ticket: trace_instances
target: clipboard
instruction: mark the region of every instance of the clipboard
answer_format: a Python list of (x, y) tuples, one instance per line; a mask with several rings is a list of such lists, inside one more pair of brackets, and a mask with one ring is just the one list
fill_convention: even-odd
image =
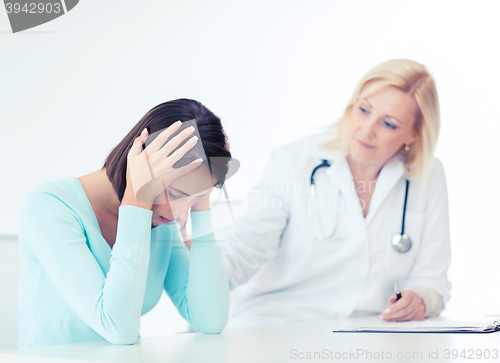
[(383, 322), (376, 324), (370, 324), (370, 326), (354, 327), (349, 327), (333, 330), (334, 333), (447, 333), (491, 333), (500, 331), (500, 324), (497, 320), (491, 323), (477, 322), (461, 322), (439, 321), (423, 320), (425, 321), (395, 322)]

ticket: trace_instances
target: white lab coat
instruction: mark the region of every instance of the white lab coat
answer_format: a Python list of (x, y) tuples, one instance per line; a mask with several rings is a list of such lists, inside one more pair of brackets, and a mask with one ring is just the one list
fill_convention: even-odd
[[(331, 152), (322, 151), (318, 145), (329, 136), (315, 135), (274, 150), (260, 181), (248, 195), (248, 210), (243, 217), (217, 235), (222, 253), (224, 266), (232, 291), (229, 328), (346, 317), (363, 314), (379, 313), (389, 305), (388, 299), (394, 294), (393, 283), (397, 279), (402, 290), (415, 287), (428, 304), (433, 295), (440, 300), (438, 309), (448, 301), (451, 285), (447, 277), (451, 254), (450, 248), (447, 187), (442, 164), (436, 158), (426, 186), (420, 195), (421, 178), (410, 182), (405, 228), (412, 241), (412, 248), (405, 254), (394, 250), (390, 242), (393, 235), (401, 231), (405, 186), (402, 161), (397, 157), (390, 159), (380, 172), (366, 219), (363, 215), (347, 161)], [(323, 228), (333, 231), (333, 224), (339, 225), (332, 240), (314, 240), (312, 236), (321, 234), (317, 211), (307, 207), (312, 201), (309, 190), (311, 170), (323, 160), (329, 160), (332, 167), (318, 170), (315, 177), (317, 184), (326, 188), (320, 198), (343, 201), (338, 212), (330, 208), (322, 214)], [(332, 186), (339, 186), (340, 195)]]

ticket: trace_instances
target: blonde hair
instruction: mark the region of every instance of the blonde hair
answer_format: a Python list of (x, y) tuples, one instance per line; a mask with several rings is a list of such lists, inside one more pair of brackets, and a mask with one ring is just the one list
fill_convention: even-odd
[(437, 143), (440, 127), (440, 117), (438, 97), (434, 79), (425, 66), (414, 61), (405, 59), (393, 59), (380, 64), (369, 70), (356, 86), (354, 93), (345, 110), (344, 114), (339, 122), (329, 127), (327, 133), (336, 132), (336, 137), (320, 146), (329, 149), (339, 149), (344, 157), (348, 155), (349, 127), (351, 114), (354, 103), (360, 98), (366, 98), (386, 86), (394, 86), (406, 94), (414, 96), (418, 107), (414, 128), (419, 137), (411, 146), (409, 152), (405, 151), (404, 145), (396, 153), (404, 158), (405, 176), (408, 180), (423, 176), (422, 188), (424, 186), (431, 170), (434, 159), (434, 151)]

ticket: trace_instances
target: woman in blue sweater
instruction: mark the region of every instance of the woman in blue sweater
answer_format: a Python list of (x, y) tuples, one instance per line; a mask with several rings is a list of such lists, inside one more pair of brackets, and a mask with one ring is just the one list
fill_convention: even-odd
[[(18, 343), (20, 347), (78, 343), (106, 340), (114, 344), (134, 344), (139, 336), (140, 316), (148, 312), (157, 304), (164, 289), (180, 313), (194, 329), (204, 333), (220, 333), (226, 325), (229, 305), (227, 280), (223, 271), (220, 251), (213, 236), (208, 198), (213, 189), (222, 187), (228, 170), (227, 163), (231, 157), (220, 119), (199, 102), (185, 98), (159, 104), (148, 112), (110, 153), (101, 169), (79, 178), (72, 177), (44, 183), (30, 191), (24, 198), (21, 210), (19, 235), (21, 267), (18, 321), (20, 337)], [(184, 228), (190, 209), (193, 235), (190, 251), (178, 237), (176, 223)]]

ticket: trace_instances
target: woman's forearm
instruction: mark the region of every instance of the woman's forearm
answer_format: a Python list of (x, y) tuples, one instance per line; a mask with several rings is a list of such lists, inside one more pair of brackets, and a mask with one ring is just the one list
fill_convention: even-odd
[(224, 328), (228, 320), (229, 300), (228, 282), (222, 266), (222, 259), (221, 252), (215, 240), (209, 211), (191, 213), (193, 225), (193, 237), (190, 252), (183, 244), (178, 244), (173, 248), (165, 284), (165, 289), (180, 313), (190, 324), (195, 329), (204, 333), (220, 333)]

